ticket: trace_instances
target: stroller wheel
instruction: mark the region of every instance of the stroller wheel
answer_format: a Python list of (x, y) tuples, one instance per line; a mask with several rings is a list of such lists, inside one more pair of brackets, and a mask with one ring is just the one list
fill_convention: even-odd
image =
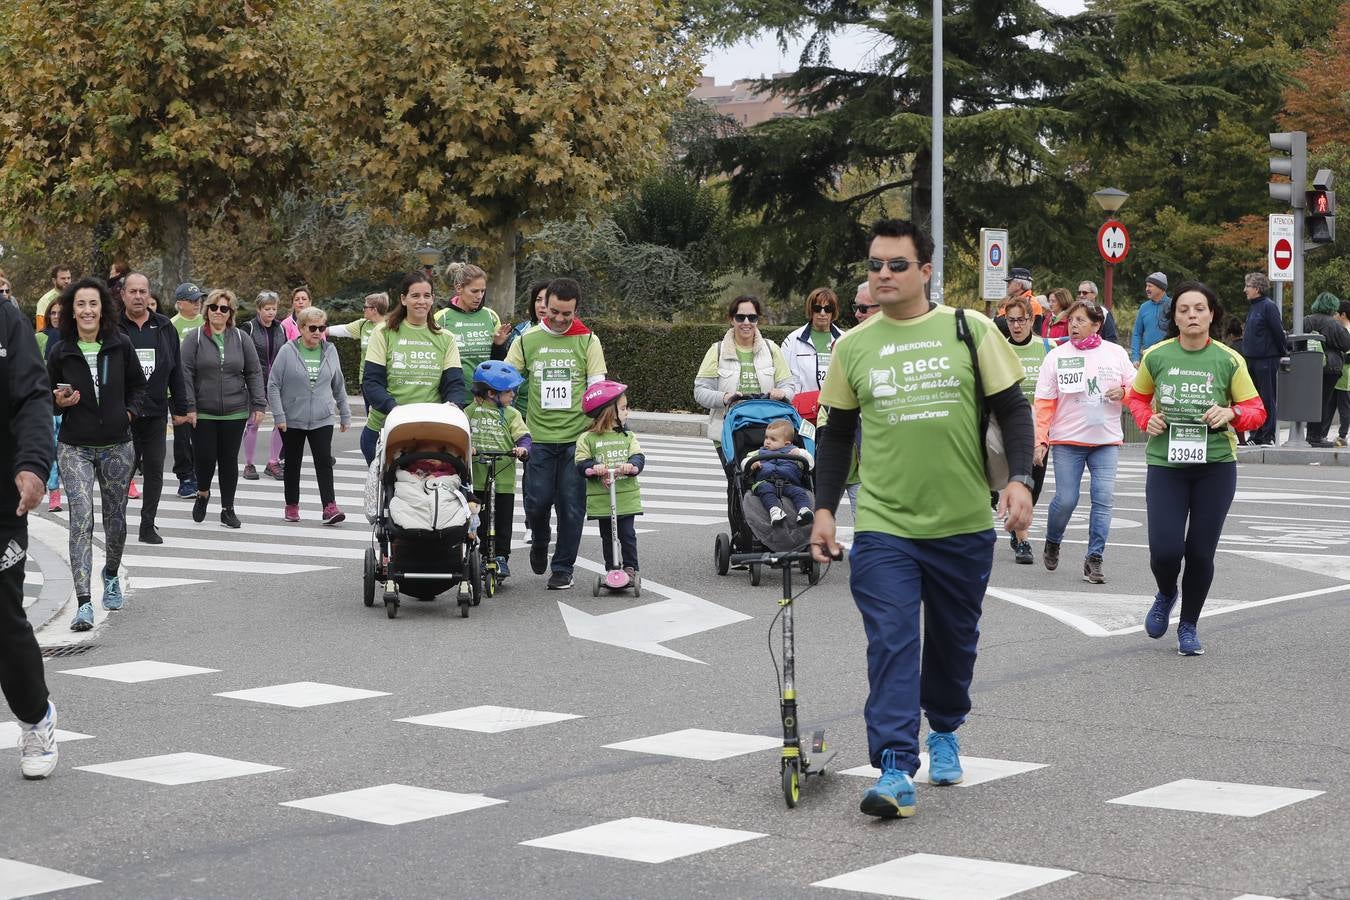
[(469, 616), (469, 612), (470, 604), (467, 602), (461, 602), (459, 607), (461, 618), (466, 618)]
[(731, 542), (730, 536), (724, 533), (720, 533), (715, 537), (714, 558), (716, 575), (725, 576), (730, 568)]
[[(483, 583), (484, 573), (481, 561), (480, 550), (475, 545), (466, 556), (465, 573), (469, 588), (468, 604), (476, 606), (481, 603), (483, 592)], [(467, 617), (467, 607), (462, 610), (462, 617)]]
[(384, 596), (384, 601), (387, 617), (392, 620), (397, 617), (399, 605), (398, 594), (391, 592), (386, 592)]
[(762, 573), (762, 565), (758, 563), (752, 563), (750, 566), (750, 580), (752, 586), (757, 586), (761, 583)]
[(374, 606), (376, 590), (376, 555), (373, 548), (367, 548), (365, 552), (363, 579), (363, 603), (368, 608)]
[(814, 585), (819, 582), (822, 574), (821, 565), (812, 559), (806, 572), (809, 584)]

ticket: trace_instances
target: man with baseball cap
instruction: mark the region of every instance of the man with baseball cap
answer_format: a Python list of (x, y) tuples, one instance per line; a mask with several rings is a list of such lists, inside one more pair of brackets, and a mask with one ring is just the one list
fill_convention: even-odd
[(1138, 365), (1144, 351), (1165, 339), (1168, 314), (1172, 301), (1168, 293), (1168, 279), (1165, 273), (1155, 271), (1146, 278), (1144, 290), (1149, 302), (1141, 304), (1137, 314), (1132, 332), (1130, 355), (1131, 361)]
[[(174, 426), (174, 461), (173, 470), (179, 481), (177, 496), (185, 498), (196, 498), (197, 486), (192, 448), (192, 427), (185, 422)], [(169, 320), (177, 332), (180, 343), (185, 333), (204, 324), (201, 306), (205, 293), (195, 283), (187, 282), (176, 287), (174, 300), (178, 313)]]

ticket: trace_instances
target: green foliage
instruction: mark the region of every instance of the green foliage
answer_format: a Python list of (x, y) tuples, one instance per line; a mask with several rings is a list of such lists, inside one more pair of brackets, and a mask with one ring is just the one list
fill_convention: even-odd
[(680, 169), (671, 167), (644, 180), (634, 192), (617, 203), (612, 211), (614, 223), (632, 243), (659, 245), (676, 251), (705, 279), (713, 279), (726, 268), (725, 232), (728, 224), (725, 198), (717, 188), (702, 184)]
[[(661, 157), (664, 128), (691, 86), (697, 58), (668, 0), (641, 0), (615, 5), (601, 0), (483, 3), (478, 0), (334, 0), (312, 5), (314, 20), (298, 31), (308, 115), (307, 143), (357, 202), (374, 213), (373, 221), (418, 235), (440, 228), (462, 228), (461, 240), (497, 256), (514, 257), (518, 231), (613, 199), (651, 170)], [(514, 292), (509, 284), (493, 294), (504, 307)]]
[(0, 176), (0, 216), (9, 227), (33, 231), (53, 221), (107, 226), (112, 250), (126, 248), (141, 234), (166, 255), (166, 265), (176, 276), (187, 269), (187, 228), (193, 222), (233, 228), (302, 171), (302, 156), (293, 133), (295, 93), (277, 23), (295, 0), (253, 0), (243, 3), (210, 3), (199, 0), (27, 0), (10, 6), (0, 21), (0, 146), (6, 149)]
[(593, 315), (667, 320), (706, 301), (715, 288), (679, 251), (668, 246), (631, 241), (611, 218), (603, 218), (594, 223), (580, 217), (573, 220), (548, 223), (528, 239), (533, 250), (520, 266), (521, 284), (563, 276), (575, 278), (581, 284), (586, 312)]

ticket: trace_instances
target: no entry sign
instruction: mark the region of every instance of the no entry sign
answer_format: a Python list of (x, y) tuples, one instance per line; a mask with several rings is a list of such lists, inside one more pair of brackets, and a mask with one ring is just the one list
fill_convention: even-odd
[(1102, 258), (1108, 263), (1116, 264), (1122, 262), (1128, 254), (1130, 247), (1130, 237), (1127, 229), (1121, 222), (1114, 220), (1109, 220), (1100, 227), (1097, 237), (1097, 247)]
[(1268, 221), (1268, 277), (1273, 282), (1294, 282), (1293, 261), (1295, 233), (1295, 219), (1294, 215), (1271, 214)]

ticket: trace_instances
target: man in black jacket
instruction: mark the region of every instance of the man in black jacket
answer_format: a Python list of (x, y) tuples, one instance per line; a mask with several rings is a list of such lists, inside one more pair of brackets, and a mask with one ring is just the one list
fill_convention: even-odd
[(52, 398), (48, 380), (29, 322), (10, 303), (0, 303), (0, 407), (7, 425), (0, 429), (0, 686), (11, 710), (20, 723), (21, 772), (26, 779), (45, 779), (56, 767), (58, 752), (54, 737), (56, 713), (48, 695), (39, 645), (23, 610), (24, 563), (28, 544), (26, 514), (40, 502), (53, 459), (51, 420)]
[(186, 422), (186, 392), (183, 382), (178, 333), (168, 318), (149, 309), (150, 287), (147, 277), (136, 271), (125, 276), (122, 295), (125, 312), (120, 325), (135, 349), (147, 382), (145, 397), (140, 415), (131, 425), (137, 467), (143, 472), (144, 484), (138, 541), (149, 544), (162, 544), (155, 522), (163, 487), (164, 464), (166, 455), (166, 428), (171, 404), (174, 426)]
[(1269, 296), (1270, 283), (1265, 273), (1256, 272), (1245, 275), (1244, 292), (1250, 304), (1242, 339), (1242, 353), (1246, 360), (1249, 372), (1267, 413), (1265, 423), (1248, 437), (1251, 444), (1275, 444), (1277, 440), (1276, 376), (1281, 358), (1288, 354), (1288, 345), (1278, 306)]

